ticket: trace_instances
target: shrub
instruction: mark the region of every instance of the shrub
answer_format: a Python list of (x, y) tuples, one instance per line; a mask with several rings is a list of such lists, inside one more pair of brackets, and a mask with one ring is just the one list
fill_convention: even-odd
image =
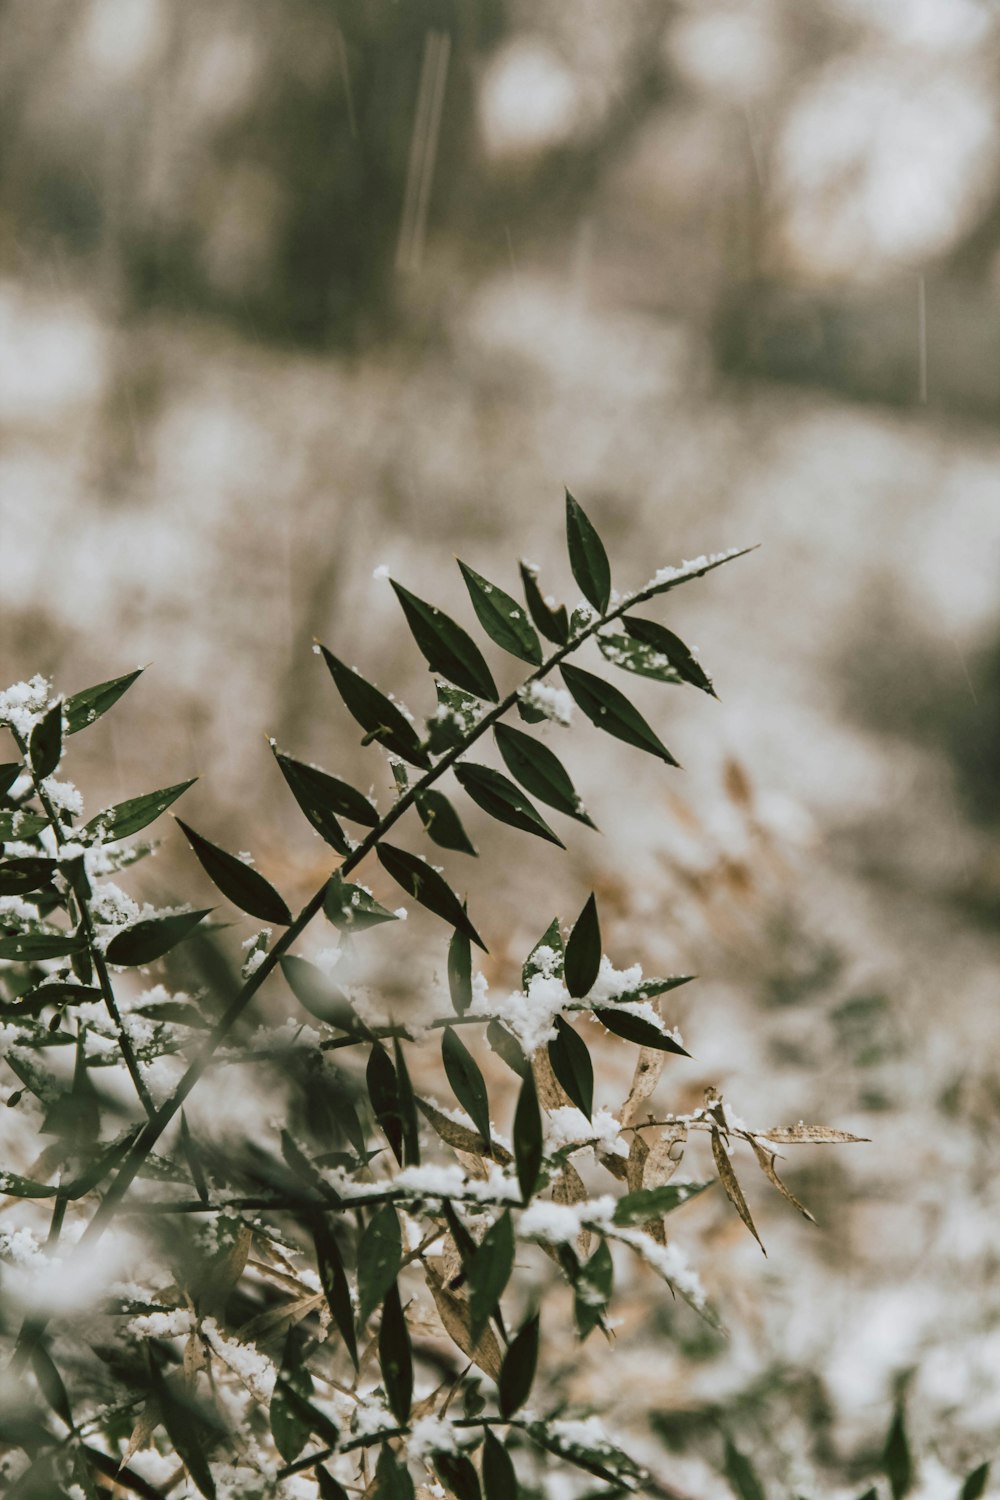
[[(553, 919), (525, 959), (519, 989), (492, 994), (472, 961), (487, 927), (435, 865), (396, 842), (394, 827), (413, 809), (429, 841), (450, 853), (476, 854), (443, 776), (493, 819), (561, 846), (538, 802), (586, 828), (594, 826), (560, 759), (530, 728), (578, 712), (604, 732), (673, 766), (675, 758), (621, 690), (570, 660), (591, 639), (614, 668), (713, 694), (707, 671), (672, 630), (634, 611), (740, 555), (737, 550), (663, 569), (634, 594), (614, 594), (605, 548), (580, 506), (567, 495), (568, 559), (584, 599), (571, 613), (544, 598), (533, 568), (520, 565), (526, 608), (463, 563), (461, 571), (484, 636), (526, 666), (525, 680), (503, 697), (474, 638), (445, 614), (393, 581), (407, 624), (434, 677), (438, 704), (422, 733), (404, 708), (323, 647), (319, 649), (346, 710), (389, 759), (386, 810), (354, 786), (272, 746), (277, 766), (303, 815), (338, 858), (336, 868), (296, 915), (248, 856), (229, 853), (178, 819), (197, 861), (228, 902), (264, 926), (243, 943), (242, 976), (235, 978), (204, 909), (141, 907), (112, 881), (152, 847), (135, 840), (191, 783), (140, 795), (85, 820), (79, 791), (58, 776), (67, 741), (109, 711), (139, 676), (137, 671), (60, 700), (40, 676), (0, 696), (17, 755), (0, 769), (0, 996), (6, 1066), (17, 1078), (7, 1100), (47, 1142), (36, 1160), (4, 1174), (2, 1186), (15, 1208), (0, 1235), (7, 1267), (3, 1319), (16, 1347), (0, 1424), (13, 1496), (177, 1493), (182, 1481), (204, 1496), (367, 1494), (409, 1500), (416, 1480), (466, 1500), (540, 1493), (548, 1468), (569, 1464), (601, 1492), (673, 1493), (632, 1459), (592, 1413), (568, 1406), (548, 1361), (540, 1266), (568, 1286), (577, 1338), (608, 1337), (614, 1279), (641, 1261), (707, 1320), (715, 1318), (696, 1275), (665, 1231), (669, 1216), (712, 1183), (676, 1178), (689, 1134), (707, 1135), (719, 1183), (750, 1233), (758, 1235), (732, 1163), (741, 1142), (768, 1179), (805, 1214), (774, 1170), (779, 1145), (855, 1139), (828, 1128), (749, 1129), (712, 1090), (700, 1109), (655, 1120), (647, 1108), (666, 1061), (688, 1055), (659, 1003), (688, 977), (643, 978), (638, 966), (619, 972), (602, 953), (599, 907), (591, 894), (568, 930)], [(399, 918), (354, 877), (371, 855), (394, 884), (448, 927), (447, 979), (422, 1011), (373, 998), (350, 983), (350, 964), (378, 928)], [(637, 1050), (633, 1084), (618, 1113), (595, 1107), (594, 1067), (586, 1037), (607, 1033)], [(234, 1141), (191, 1125), (184, 1104), (237, 1074), (252, 1127)], [(336, 974), (293, 950), (308, 925), (321, 914), (341, 934)], [(249, 1006), (269, 981), (291, 1024), (250, 1027)], [(188, 993), (140, 978), (169, 955), (197, 976)], [(428, 1096), (424, 1054), (437, 1048), (452, 1105)], [(273, 1123), (251, 1090), (280, 1078), (283, 1116)], [(495, 1126), (493, 1106), (505, 1073), (513, 1106), (507, 1134)], [(469, 756), (490, 733), (505, 772)], [(538, 1260), (514, 1271), (518, 1249), (531, 1245)], [(600, 1168), (602, 1192), (585, 1184)]]

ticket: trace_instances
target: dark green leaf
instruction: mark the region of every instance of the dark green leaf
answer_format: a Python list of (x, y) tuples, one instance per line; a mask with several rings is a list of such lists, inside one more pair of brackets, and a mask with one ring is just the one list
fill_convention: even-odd
[(21, 857), (8, 860), (0, 865), (0, 895), (21, 895), (38, 890), (50, 882), (56, 868), (55, 861), (46, 858), (36, 857)]
[(14, 783), (22, 772), (22, 761), (13, 762), (0, 764), (0, 798), (5, 797)]
[(509, 1211), (505, 1211), (491, 1227), (469, 1258), (465, 1268), (469, 1291), (470, 1323), (470, 1336), (475, 1345), (497, 1308), (512, 1273), (514, 1262), (514, 1234)]
[(673, 766), (679, 765), (645, 720), (620, 691), (594, 674), (564, 662), (560, 669), (567, 688), (582, 712), (598, 727), (629, 744), (645, 750)]
[(495, 703), (499, 698), (497, 688), (486, 662), (478, 648), (467, 632), (438, 608), (423, 601), (395, 581), (391, 581), (417, 645), (431, 669), (467, 691)]
[(301, 810), (313, 828), (339, 853), (346, 857), (350, 851), (350, 845), (332, 807), (330, 791), (325, 774), (291, 759), (274, 750), (275, 757), (286, 782)]
[(913, 1487), (914, 1477), (913, 1463), (907, 1434), (904, 1408), (901, 1401), (896, 1407), (883, 1450), (883, 1468), (891, 1488), (893, 1500), (903, 1500)]
[(398, 1080), (394, 1066), (387, 1053), (380, 1043), (374, 1043), (367, 1063), (366, 1080), (370, 1102), (378, 1123), (382, 1129), (399, 1164), (403, 1165), (403, 1132), (402, 1107)]
[(29, 756), (34, 777), (39, 780), (52, 775), (58, 766), (62, 755), (63, 731), (63, 705), (61, 701), (53, 705), (32, 728), (29, 744)]
[(37, 1182), (13, 1172), (0, 1170), (0, 1195), (13, 1198), (46, 1198), (55, 1196), (58, 1191), (57, 1187)]
[(396, 1457), (387, 1443), (382, 1443), (376, 1469), (374, 1496), (371, 1500), (414, 1500), (414, 1489), (412, 1479), (406, 1466)]
[(517, 1039), (500, 1021), (492, 1019), (487, 1026), (486, 1039), (492, 1050), (523, 1080), (530, 1075), (530, 1066)]
[(507, 1448), (495, 1435), (488, 1426), (484, 1431), (482, 1458), (482, 1475), (486, 1500), (518, 1500), (519, 1492), (516, 1474)]
[[(289, 786), (307, 817), (313, 822), (311, 809), (334, 814), (369, 827), (377, 826), (379, 819), (378, 811), (369, 798), (350, 784), (314, 766), (297, 761), (275, 749), (275, 756)], [(315, 821), (316, 831), (324, 832)]]
[(292, 914), (281, 896), (259, 872), (239, 858), (218, 847), (193, 830), (189, 825), (177, 817), (176, 821), (206, 873), (223, 895), (241, 910), (262, 921), (288, 926), (292, 920)]
[(144, 669), (139, 667), (132, 672), (81, 691), (69, 697), (64, 704), (65, 733), (74, 734), (87, 727), (105, 714), (139, 677)]
[(589, 993), (598, 976), (602, 954), (600, 929), (595, 896), (592, 892), (581, 912), (566, 943), (564, 966), (564, 977), (568, 993), (574, 998), (582, 998)]
[(447, 968), (450, 997), (456, 1014), (463, 1015), (469, 1008), (472, 1002), (472, 970), (470, 941), (466, 933), (455, 930), (449, 943)]
[(614, 1223), (623, 1226), (640, 1225), (672, 1211), (714, 1185), (715, 1179), (706, 1182), (673, 1184), (668, 1183), (649, 1189), (638, 1189), (622, 1196), (615, 1205)]
[(397, 1081), (400, 1116), (403, 1134), (403, 1156), (405, 1166), (420, 1165), (419, 1135), (419, 1124), (417, 1115), (415, 1095), (399, 1037), (393, 1038), (394, 1060)]
[(532, 950), (522, 967), (522, 989), (527, 992), (533, 978), (540, 974), (544, 977), (562, 977), (564, 973), (564, 946), (558, 919), (553, 919), (543, 936)]
[(535, 625), (541, 634), (556, 645), (565, 645), (569, 639), (569, 622), (565, 606), (550, 607), (541, 593), (534, 570), (522, 561), (520, 565), (520, 573), (529, 613)]
[(537, 666), (542, 664), (542, 652), (539, 640), (523, 608), (510, 596), (459, 560), (459, 564), (478, 618), (485, 631), (496, 644), (516, 657)]
[(358, 1254), (359, 1321), (362, 1328), (396, 1281), (402, 1257), (402, 1242), (398, 1215), (390, 1203), (375, 1211), (361, 1238)]
[(356, 1369), (358, 1368), (358, 1355), (351, 1295), (342, 1256), (335, 1237), (327, 1223), (321, 1219), (317, 1219), (312, 1227), (317, 1257), (317, 1267), (325, 1296), (332, 1316)]
[(321, 647), (323, 657), (347, 709), (366, 732), (366, 736), (377, 740), (404, 760), (425, 769), (429, 769), (429, 758), (412, 725), (397, 705), (364, 679), (357, 671), (348, 667), (325, 648)]
[(461, 744), (475, 726), (483, 711), (480, 699), (474, 695), (439, 679), (435, 679), (435, 686), (438, 702), (438, 708), (433, 718), (427, 720), (428, 744), (431, 754), (440, 755)]
[(328, 1024), (358, 1035), (371, 1036), (370, 1032), (357, 1016), (343, 992), (324, 975), (320, 969), (309, 961), (293, 955), (286, 955), (279, 960), (281, 971), (300, 1004), (313, 1016)]
[(557, 1033), (556, 1039), (548, 1044), (548, 1056), (554, 1075), (574, 1105), (590, 1118), (592, 1114), (594, 1081), (593, 1065), (586, 1044), (574, 1029), (558, 1014), (554, 1020)]
[(526, 1321), (506, 1351), (500, 1373), (498, 1395), (501, 1414), (506, 1418), (510, 1417), (524, 1404), (530, 1393), (537, 1365), (539, 1338), (539, 1318), (537, 1314)]
[(561, 848), (566, 847), (533, 806), (510, 780), (495, 770), (475, 763), (463, 762), (454, 767), (456, 778), (467, 793), (482, 809), (499, 821), (521, 830), (532, 833), (554, 843)]
[(964, 1481), (960, 1491), (959, 1500), (980, 1500), (985, 1492), (991, 1466), (989, 1462), (984, 1462), (970, 1472)]
[(587, 600), (602, 615), (608, 607), (611, 585), (610, 567), (605, 549), (594, 527), (571, 493), (566, 490), (566, 518), (567, 540), (571, 567), (576, 580)]
[(666, 657), (648, 645), (625, 634), (605, 632), (599, 632), (595, 637), (601, 653), (609, 663), (634, 674), (672, 685), (679, 685), (683, 680)]
[(45, 983), (19, 996), (16, 1003), (16, 1009), (25, 1013), (37, 1013), (47, 1004), (58, 1002), (65, 1004), (74, 1002), (85, 1003), (101, 997), (101, 992), (98, 987), (81, 985), (70, 981), (54, 980)]
[(596, 827), (583, 806), (568, 774), (557, 757), (548, 747), (519, 730), (499, 723), (494, 730), (496, 742), (508, 770), (526, 789), (544, 803), (592, 828)]
[(446, 1490), (458, 1500), (481, 1500), (481, 1495), (478, 1476), (472, 1462), (466, 1454), (440, 1450), (433, 1453), (432, 1458), (433, 1467)]
[(476, 856), (477, 851), (467, 834), (454, 807), (443, 794), (434, 789), (416, 793), (415, 804), (425, 829), (433, 841), (441, 847)]
[(80, 950), (83, 946), (83, 939), (72, 933), (33, 933), (27, 932), (0, 938), (0, 959), (31, 961), (67, 956)]
[(458, 1101), (467, 1112), (475, 1127), (486, 1142), (490, 1142), (490, 1116), (487, 1089), (481, 1072), (473, 1057), (450, 1025), (442, 1032), (442, 1057), (446, 1075)]
[(22, 808), (0, 812), (0, 842), (12, 840), (24, 840), (34, 836), (47, 826), (48, 821), (47, 817)]
[[(313, 1471), (315, 1475), (318, 1485), (320, 1500), (350, 1500), (348, 1493), (338, 1481), (321, 1465), (316, 1465)], [(412, 1486), (409, 1499), (412, 1500)]]
[(389, 1406), (400, 1424), (405, 1425), (409, 1419), (412, 1400), (413, 1380), (412, 1357), (409, 1333), (400, 1299), (398, 1285), (395, 1281), (385, 1297), (378, 1339), (379, 1360)]
[(131, 799), (106, 809), (88, 822), (82, 831), (83, 836), (105, 843), (116, 841), (134, 834), (151, 823), (191, 786), (197, 778), (193, 778), (182, 783)]
[(398, 920), (396, 914), (386, 909), (362, 886), (345, 882), (336, 871), (328, 881), (324, 902), (324, 913), (334, 926), (341, 930), (358, 932), (382, 923)]
[(165, 1381), (155, 1362), (151, 1361), (153, 1385), (158, 1412), (172, 1444), (199, 1492), (209, 1500), (215, 1500), (216, 1492), (214, 1481), (206, 1454), (203, 1439), (206, 1411), (191, 1400), (178, 1395), (172, 1384)]
[(533, 1075), (528, 1067), (523, 1079), (516, 1108), (513, 1129), (513, 1146), (518, 1180), (523, 1200), (526, 1204), (533, 1194), (540, 1174), (543, 1150), (542, 1122)]
[(650, 1021), (629, 1011), (605, 1008), (595, 1008), (594, 1015), (612, 1033), (635, 1044), (686, 1057), (690, 1055), (680, 1044)]
[(613, 1280), (613, 1260), (606, 1240), (601, 1237), (594, 1252), (581, 1268), (575, 1283), (575, 1316), (580, 1339), (585, 1340), (594, 1327), (598, 1325), (612, 1294)]
[(625, 616), (623, 622), (630, 636), (666, 659), (681, 679), (713, 696), (717, 696), (710, 678), (685, 643), (671, 631), (657, 622), (636, 617)]
[(110, 963), (123, 966), (140, 966), (148, 964), (161, 957), (186, 938), (211, 910), (182, 911), (138, 921), (117, 934), (108, 945), (105, 955)]
[(208, 1188), (202, 1167), (199, 1149), (191, 1134), (185, 1112), (182, 1107), (180, 1114), (180, 1140), (181, 1150), (189, 1173), (200, 1201), (207, 1204), (209, 1200)]
[(313, 1390), (313, 1382), (303, 1359), (303, 1340), (301, 1331), (291, 1327), (286, 1337), (283, 1355), (269, 1409), (270, 1428), (279, 1453), (286, 1463), (294, 1463), (311, 1436), (312, 1427), (307, 1414), (293, 1398), (296, 1394), (307, 1402)]
[(440, 875), (426, 861), (397, 847), (382, 842), (377, 845), (376, 853), (384, 868), (413, 899), (466, 935), (485, 952), (489, 952), (485, 944), (469, 920), (462, 903)]
[(651, 999), (671, 991), (692, 981), (697, 976), (674, 976), (667, 978), (651, 978), (642, 982), (638, 986), (615, 995), (615, 1004), (622, 1004)]
[(725, 1439), (724, 1465), (726, 1478), (738, 1500), (766, 1500), (765, 1492), (751, 1460), (737, 1448), (728, 1435)]

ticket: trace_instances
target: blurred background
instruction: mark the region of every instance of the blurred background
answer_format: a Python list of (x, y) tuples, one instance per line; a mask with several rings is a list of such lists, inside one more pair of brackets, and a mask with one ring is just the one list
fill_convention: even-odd
[[(667, 1107), (690, 1108), (713, 1083), (754, 1126), (818, 1119), (873, 1138), (866, 1147), (801, 1149), (784, 1175), (821, 1221), (816, 1231), (753, 1180), (747, 1187), (769, 1260), (713, 1194), (690, 1206), (679, 1232), (730, 1328), (722, 1341), (658, 1298), (626, 1316), (613, 1363), (588, 1344), (576, 1392), (622, 1414), (659, 1413), (644, 1439), (658, 1468), (699, 1482), (723, 1411), (766, 1475), (797, 1486), (850, 1483), (877, 1455), (901, 1388), (928, 1495), (990, 1454), (1000, 1397), (998, 908), (1000, 884), (1000, 8), (977, 0), (405, 0), (3, 0), (0, 19), (0, 673), (4, 684), (43, 671), (67, 692), (153, 662), (119, 710), (75, 744), (75, 772), (92, 808), (200, 773), (185, 813), (205, 835), (253, 851), (291, 899), (312, 891), (326, 863), (279, 781), (263, 736), (340, 774), (373, 774), (310, 643), (317, 636), (424, 715), (434, 699), (379, 565), (470, 623), (454, 552), (513, 593), (518, 555), (539, 563), (545, 589), (566, 591), (561, 486), (570, 485), (606, 539), (622, 589), (683, 557), (756, 541), (759, 552), (671, 596), (659, 615), (700, 650), (722, 699), (624, 681), (687, 770), (674, 773), (581, 727), (555, 742), (605, 836), (572, 835), (570, 861), (468, 820), (491, 866), (454, 874), (490, 914), (491, 978), (502, 983), (557, 909), (568, 920), (596, 887), (614, 960), (700, 973), (674, 1009), (695, 1059), (665, 1080)], [(169, 835), (145, 887), (154, 898), (192, 892), (191, 864)], [(610, 1047), (608, 1103), (622, 1098)]]

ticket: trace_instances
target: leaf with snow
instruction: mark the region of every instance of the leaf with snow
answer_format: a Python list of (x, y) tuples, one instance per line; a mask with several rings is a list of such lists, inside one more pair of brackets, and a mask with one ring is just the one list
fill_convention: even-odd
[(382, 906), (364, 887), (344, 881), (338, 873), (334, 872), (327, 884), (323, 907), (324, 913), (329, 921), (341, 931), (359, 932), (380, 924), (398, 920), (397, 914)]
[(499, 694), (489, 668), (478, 647), (467, 632), (437, 607), (427, 603), (396, 582), (390, 580), (417, 645), (432, 671), (439, 673), (449, 681), (482, 699), (498, 702)]
[(709, 572), (756, 550), (758, 543), (745, 548), (733, 548), (721, 553), (708, 555), (684, 562), (678, 566), (667, 566), (659, 570), (649, 582), (637, 593), (642, 600), (664, 593), (695, 579), (703, 577)]
[(614, 1213), (614, 1224), (627, 1226), (640, 1225), (673, 1211), (714, 1184), (713, 1179), (705, 1182), (695, 1183), (665, 1184), (655, 1187), (641, 1188), (624, 1195), (617, 1202)]
[(595, 636), (600, 652), (610, 664), (637, 675), (672, 685), (679, 685), (683, 680), (667, 658), (644, 643), (621, 633), (602, 631)]
[(67, 698), (63, 706), (63, 715), (66, 735), (71, 735), (80, 732), (105, 714), (140, 676), (144, 669), (138, 668), (132, 672), (85, 689)]
[(32, 813), (26, 809), (18, 808), (12, 811), (0, 811), (0, 842), (32, 838), (48, 825), (47, 816)]
[(682, 1045), (668, 1032), (650, 1020), (623, 1007), (612, 1009), (595, 1007), (593, 1014), (609, 1031), (621, 1038), (639, 1045), (686, 1057), (690, 1055)]
[(462, 561), (457, 560), (474, 608), (481, 625), (493, 642), (514, 656), (538, 667), (542, 662), (542, 650), (536, 633), (524, 609), (510, 596), (497, 586), (491, 583)]
[(264, 876), (244, 861), (210, 842), (177, 817), (176, 823), (187, 839), (206, 873), (223, 895), (240, 909), (262, 921), (288, 926), (292, 920), (292, 915), (285, 901)]
[(522, 561), (520, 565), (520, 573), (529, 613), (537, 629), (550, 641), (559, 646), (567, 644), (569, 638), (569, 623), (566, 608), (562, 605), (553, 608), (548, 605), (541, 593), (534, 570)]
[(197, 778), (192, 778), (181, 783), (119, 803), (104, 810), (86, 824), (81, 833), (82, 838), (105, 843), (117, 841), (138, 832), (156, 819), (193, 784)]
[(626, 615), (622, 621), (630, 637), (666, 659), (681, 679), (712, 696), (717, 696), (710, 678), (692, 652), (680, 638), (666, 627), (655, 621)]

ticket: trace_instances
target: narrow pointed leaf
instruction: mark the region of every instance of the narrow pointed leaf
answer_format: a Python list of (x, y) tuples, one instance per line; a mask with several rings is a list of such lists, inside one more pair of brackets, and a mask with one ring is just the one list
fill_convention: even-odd
[(622, 1196), (616, 1204), (613, 1217), (615, 1224), (622, 1226), (640, 1225), (671, 1212), (714, 1185), (714, 1179), (698, 1183), (666, 1183), (649, 1189), (637, 1189)]
[(63, 705), (61, 701), (53, 705), (32, 728), (29, 745), (29, 755), (32, 771), (36, 780), (51, 776), (58, 766), (62, 755), (63, 735)]
[(486, 1034), (487, 1041), (494, 1053), (523, 1080), (531, 1074), (530, 1066), (518, 1041), (513, 1035), (499, 1020), (493, 1019), (488, 1024)]
[(138, 921), (117, 934), (108, 945), (105, 955), (110, 963), (122, 966), (141, 966), (154, 962), (190, 935), (203, 918), (209, 915), (211, 909), (179, 912)]
[(293, 1327), (287, 1334), (283, 1355), (269, 1409), (269, 1420), (276, 1447), (285, 1463), (293, 1463), (311, 1437), (312, 1427), (307, 1414), (293, 1398), (297, 1394), (307, 1404), (313, 1389), (313, 1381), (303, 1360), (302, 1333)]
[(432, 1464), (445, 1490), (458, 1500), (481, 1500), (479, 1478), (470, 1458), (466, 1454), (442, 1449), (432, 1453)]
[(535, 572), (525, 563), (520, 562), (520, 574), (530, 617), (541, 634), (556, 645), (565, 645), (569, 639), (569, 621), (565, 606), (561, 605), (553, 608), (548, 605), (540, 590)]
[(334, 1235), (326, 1222), (318, 1219), (313, 1226), (313, 1234), (317, 1257), (317, 1267), (324, 1293), (332, 1316), (356, 1369), (358, 1368), (358, 1354), (350, 1289), (341, 1253)]
[(724, 1456), (724, 1465), (726, 1477), (737, 1500), (766, 1500), (766, 1495), (758, 1475), (749, 1457), (739, 1450), (728, 1435), (725, 1439)]
[(54, 1197), (60, 1188), (35, 1181), (13, 1172), (0, 1170), (0, 1195), (16, 1199), (36, 1199)]
[(469, 1290), (470, 1330), (473, 1341), (477, 1341), (496, 1310), (513, 1270), (515, 1249), (514, 1234), (509, 1211), (505, 1211), (491, 1227), (469, 1258), (465, 1268)]
[(915, 1476), (913, 1461), (907, 1432), (904, 1409), (901, 1400), (896, 1407), (883, 1452), (883, 1466), (894, 1500), (901, 1500), (912, 1490)]
[(484, 1437), (481, 1468), (486, 1500), (518, 1500), (519, 1489), (515, 1470), (507, 1448), (487, 1426), (484, 1430)]
[(104, 843), (111, 842), (130, 836), (150, 824), (158, 817), (192, 785), (196, 777), (183, 782), (115, 805), (101, 812), (82, 829), (82, 835)]
[(56, 869), (55, 860), (39, 857), (23, 857), (9, 860), (0, 865), (0, 895), (21, 895), (38, 890), (49, 884)]
[(466, 762), (457, 764), (454, 768), (456, 779), (476, 804), (499, 821), (523, 831), (533, 833), (564, 849), (563, 843), (513, 782), (495, 770), (478, 764)]
[(449, 681), (481, 698), (494, 702), (498, 701), (499, 695), (488, 665), (472, 638), (440, 609), (425, 602), (393, 580), (392, 586), (399, 600), (416, 643), (432, 671), (439, 673)]
[(0, 959), (31, 961), (68, 956), (82, 950), (85, 941), (73, 933), (55, 933), (51, 934), (26, 932), (0, 938)]
[(731, 549), (725, 552), (701, 558), (673, 567), (666, 567), (658, 571), (653, 580), (639, 592), (644, 599), (660, 595), (697, 578), (701, 578), (715, 569), (754, 551), (759, 543), (748, 547)]
[(635, 617), (625, 616), (623, 622), (629, 635), (666, 659), (682, 680), (713, 696), (717, 696), (711, 680), (700, 663), (683, 641), (674, 633), (656, 621)]
[(396, 1281), (402, 1257), (402, 1241), (398, 1216), (393, 1206), (387, 1204), (375, 1211), (361, 1238), (358, 1254), (359, 1321), (362, 1329)]
[(505, 1354), (498, 1384), (498, 1397), (501, 1414), (506, 1418), (512, 1416), (524, 1403), (530, 1394), (537, 1365), (539, 1338), (539, 1318), (537, 1314), (527, 1320), (509, 1346)]
[(744, 1195), (718, 1130), (712, 1129), (711, 1136), (713, 1156), (724, 1189), (742, 1221), (765, 1254), (764, 1247), (756, 1228)]
[(369, 737), (377, 740), (404, 760), (426, 770), (430, 763), (413, 726), (397, 705), (355, 671), (342, 662), (322, 646), (321, 652), (344, 704)]
[(527, 1203), (533, 1194), (540, 1174), (543, 1150), (542, 1120), (533, 1075), (529, 1067), (525, 1072), (516, 1108), (513, 1129), (513, 1146), (517, 1175), (523, 1201)]
[(164, 1379), (152, 1358), (150, 1364), (157, 1410), (172, 1444), (200, 1494), (208, 1500), (215, 1500), (216, 1494), (215, 1482), (206, 1455), (202, 1434), (206, 1410), (192, 1400), (179, 1397), (173, 1386)]
[(240, 909), (262, 921), (285, 925), (291, 924), (292, 915), (285, 901), (269, 882), (253, 867), (207, 840), (179, 818), (177, 824), (191, 845), (194, 852), (206, 873), (223, 895)]
[(4, 798), (22, 772), (23, 766), (21, 761), (0, 763), (0, 798)]
[(321, 1465), (316, 1465), (313, 1471), (317, 1481), (320, 1500), (350, 1500), (348, 1493), (340, 1483)]
[(400, 1299), (398, 1284), (394, 1282), (384, 1300), (382, 1318), (378, 1339), (379, 1362), (390, 1408), (400, 1424), (405, 1425), (409, 1419), (412, 1400), (413, 1382), (412, 1356), (409, 1333)]
[(75, 734), (93, 723), (107, 712), (139, 677), (144, 669), (139, 667), (132, 672), (96, 685), (70, 696), (64, 703), (63, 714), (66, 735)]
[(574, 1287), (575, 1315), (579, 1337), (583, 1341), (600, 1321), (610, 1299), (613, 1287), (613, 1261), (606, 1240), (602, 1237), (593, 1253), (581, 1268)]
[(432, 754), (440, 755), (462, 743), (477, 723), (483, 712), (482, 702), (477, 696), (440, 679), (436, 679), (435, 684), (438, 706), (434, 716), (426, 721), (428, 730), (427, 743)]
[(490, 1121), (489, 1104), (486, 1086), (481, 1072), (473, 1057), (450, 1025), (442, 1032), (442, 1058), (446, 1075), (458, 1101), (466, 1111), (475, 1126), (486, 1142), (490, 1141)]
[(518, 782), (541, 801), (592, 828), (596, 827), (584, 808), (568, 774), (555, 754), (545, 745), (512, 726), (498, 724), (494, 731), (496, 742), (507, 768)]
[(459, 565), (479, 621), (494, 643), (518, 658), (536, 666), (541, 665), (543, 657), (538, 637), (524, 609), (510, 596), (497, 586), (490, 583), (459, 559)]
[(416, 901), (466, 935), (485, 952), (489, 950), (469, 920), (462, 903), (440, 875), (426, 861), (395, 846), (380, 842), (376, 849), (379, 861), (396, 882)]
[(403, 1158), (405, 1167), (420, 1165), (419, 1128), (415, 1095), (399, 1037), (393, 1037), (393, 1058), (396, 1075), (401, 1127), (403, 1136)]
[(587, 600), (602, 615), (608, 607), (611, 585), (610, 567), (605, 549), (594, 527), (579, 504), (567, 489), (566, 494), (566, 517), (567, 539), (570, 563), (575, 578)]
[(323, 910), (329, 921), (340, 930), (358, 932), (383, 923), (398, 920), (396, 914), (383, 906), (363, 887), (344, 881), (336, 871), (331, 877), (327, 885)]
[(403, 1166), (403, 1131), (402, 1108), (398, 1078), (393, 1063), (380, 1043), (374, 1043), (367, 1064), (366, 1079), (370, 1101), (377, 1120), (386, 1137), (399, 1165)]
[(446, 796), (432, 788), (416, 794), (415, 804), (424, 827), (431, 839), (441, 847), (475, 856), (477, 852), (462, 824), (457, 812)]
[(563, 977), (565, 958), (564, 946), (558, 919), (553, 919), (543, 936), (531, 951), (522, 968), (522, 988), (527, 992), (533, 979), (538, 975), (545, 977)]
[(985, 1492), (991, 1466), (989, 1462), (984, 1462), (971, 1471), (963, 1482), (959, 1496), (959, 1500), (980, 1500)]
[(613, 736), (654, 755), (673, 767), (679, 764), (659, 739), (646, 721), (619, 690), (595, 675), (565, 662), (560, 669), (567, 688), (580, 709), (595, 725)]
[(595, 637), (601, 653), (609, 663), (634, 674), (671, 685), (680, 685), (683, 680), (666, 656), (645, 643), (626, 634), (611, 632), (599, 632)]
[(377, 826), (379, 819), (378, 811), (368, 797), (350, 784), (316, 767), (293, 759), (274, 748), (274, 754), (289, 786), (306, 815), (312, 821), (310, 809), (322, 810), (369, 827)]
[(598, 977), (602, 953), (602, 942), (595, 896), (592, 892), (585, 904), (566, 943), (564, 967), (564, 978), (568, 992), (574, 998), (582, 998), (587, 995)]
[(360, 1020), (344, 994), (316, 965), (295, 955), (286, 955), (279, 960), (280, 968), (296, 999), (312, 1015), (325, 1023), (358, 1035), (371, 1036), (370, 1031)]
[(414, 1500), (414, 1489), (413, 1482), (406, 1465), (397, 1458), (388, 1443), (382, 1443), (376, 1469), (374, 1489), (370, 1500)]
[(557, 1038), (548, 1044), (548, 1056), (555, 1077), (573, 1103), (589, 1120), (593, 1111), (594, 1073), (592, 1061), (585, 1043), (576, 1031), (558, 1014), (554, 1021), (557, 1032)]
[(593, 1014), (612, 1033), (639, 1046), (647, 1047), (685, 1057), (691, 1055), (673, 1037), (650, 1021), (625, 1009), (595, 1008)]
[(47, 826), (48, 820), (46, 816), (33, 813), (21, 807), (11, 811), (0, 812), (0, 842), (11, 840), (23, 840), (34, 836)]
[(456, 1014), (463, 1015), (469, 1008), (472, 1002), (472, 969), (470, 940), (465, 932), (457, 930), (453, 934), (449, 944), (447, 969), (450, 996)]

